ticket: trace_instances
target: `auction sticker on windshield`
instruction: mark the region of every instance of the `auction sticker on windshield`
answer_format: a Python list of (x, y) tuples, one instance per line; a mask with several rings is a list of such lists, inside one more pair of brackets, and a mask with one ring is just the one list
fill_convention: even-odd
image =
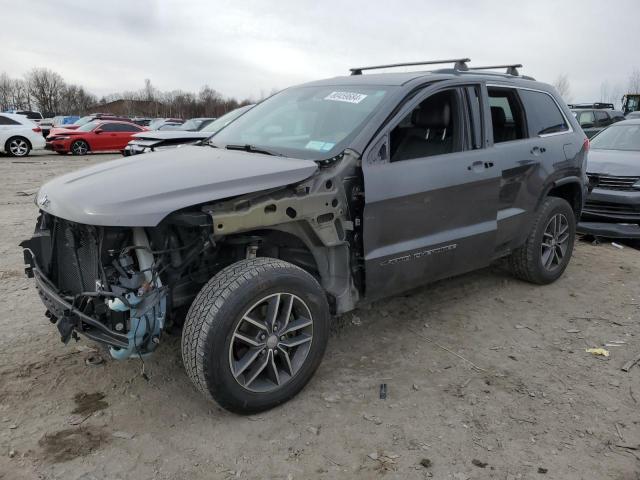
[(368, 95), (354, 92), (347, 92), (337, 91), (331, 93), (323, 99), (325, 100), (336, 101), (358, 104), (368, 96)]

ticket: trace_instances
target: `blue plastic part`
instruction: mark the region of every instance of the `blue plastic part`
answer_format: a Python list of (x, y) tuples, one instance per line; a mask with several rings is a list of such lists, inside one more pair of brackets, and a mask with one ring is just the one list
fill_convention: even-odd
[[(158, 344), (152, 340), (147, 342), (146, 346), (142, 346), (143, 341), (150, 335), (152, 339), (155, 337), (159, 338), (160, 334), (164, 326), (166, 311), (166, 294), (163, 293), (159, 300), (154, 305), (146, 307), (146, 312), (139, 311), (135, 308), (131, 308), (130, 313), (130, 328), (127, 336), (129, 340), (129, 344), (127, 348), (110, 348), (110, 353), (113, 358), (119, 360), (127, 359), (132, 357), (145, 356), (153, 352)], [(132, 306), (140, 304), (140, 298), (130, 294), (126, 299)], [(115, 303), (109, 307), (117, 311), (122, 311), (119, 303)]]

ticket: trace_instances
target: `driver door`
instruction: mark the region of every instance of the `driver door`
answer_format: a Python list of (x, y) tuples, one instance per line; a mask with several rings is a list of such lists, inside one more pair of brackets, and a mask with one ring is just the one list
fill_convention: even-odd
[(486, 146), (484, 109), (480, 85), (454, 85), (448, 87), (436, 86), (429, 87), (408, 102), (374, 140), (364, 156), (363, 168), (365, 188), (365, 204), (363, 227), (367, 298), (377, 298), (400, 292), (422, 284), (489, 265), (495, 252), (500, 174)]

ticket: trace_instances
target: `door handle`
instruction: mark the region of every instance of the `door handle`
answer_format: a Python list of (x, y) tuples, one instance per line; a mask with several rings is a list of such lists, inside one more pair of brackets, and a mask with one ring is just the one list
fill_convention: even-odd
[(474, 171), (478, 172), (483, 170), (484, 169), (492, 168), (494, 166), (494, 162), (486, 161), (488, 162), (479, 161), (475, 161), (470, 165), (466, 168), (470, 171)]
[(531, 149), (531, 154), (536, 155), (547, 152), (545, 147), (541, 147), (535, 146)]

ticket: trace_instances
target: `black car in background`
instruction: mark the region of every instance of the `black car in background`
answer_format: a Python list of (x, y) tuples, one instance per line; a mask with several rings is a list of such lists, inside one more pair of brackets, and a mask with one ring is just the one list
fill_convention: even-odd
[(591, 140), (591, 147), (588, 158), (587, 169), (590, 190), (582, 214), (582, 220), (578, 226), (578, 232), (613, 238), (640, 238), (640, 119), (621, 121), (604, 130)]
[(610, 103), (595, 103), (591, 104), (570, 104), (568, 105), (577, 119), (584, 132), (591, 138), (605, 128), (612, 124), (625, 119), (624, 115), (622, 111), (615, 110), (614, 105)]

